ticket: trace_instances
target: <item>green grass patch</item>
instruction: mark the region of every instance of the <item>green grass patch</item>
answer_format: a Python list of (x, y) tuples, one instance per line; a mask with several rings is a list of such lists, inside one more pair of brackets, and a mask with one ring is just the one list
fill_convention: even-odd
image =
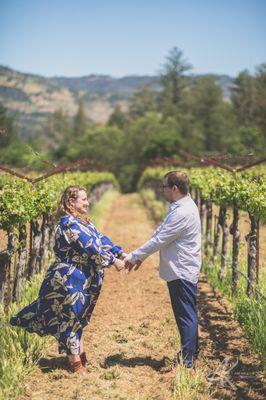
[[(218, 280), (219, 261), (217, 260), (212, 266), (211, 268), (206, 268), (206, 262), (204, 262), (203, 268), (206, 274), (208, 281), (223, 294), (223, 296), (229, 300), (232, 305), (233, 310), (238, 321), (243, 328), (245, 333), (248, 338), (254, 352), (260, 356), (263, 369), (266, 369), (266, 301), (260, 297), (247, 298), (246, 291), (247, 283), (244, 277), (239, 276), (238, 293), (236, 297), (233, 297), (231, 293), (231, 279), (232, 275), (230, 267), (224, 281)], [(240, 260), (239, 269), (246, 273), (245, 268), (245, 263)], [(259, 289), (265, 292), (265, 282), (262, 282)]]
[(43, 275), (36, 275), (33, 279), (24, 285), (22, 298), (19, 305), (12, 304), (10, 308), (10, 316), (8, 316), (2, 311), (0, 343), (1, 352), (0, 353), (0, 399), (14, 399), (21, 392), (22, 382), (26, 375), (31, 372), (46, 348), (52, 343), (52, 338), (42, 338), (35, 334), (31, 334), (22, 329), (9, 326), (9, 318), (18, 312), (22, 308), (34, 300), (35, 300), (38, 295), (40, 285), (43, 279)]
[(179, 365), (177, 371), (175, 378), (174, 385), (174, 400), (206, 400), (211, 398), (211, 391), (207, 383), (204, 368), (202, 367), (195, 370), (186, 368), (185, 366)]

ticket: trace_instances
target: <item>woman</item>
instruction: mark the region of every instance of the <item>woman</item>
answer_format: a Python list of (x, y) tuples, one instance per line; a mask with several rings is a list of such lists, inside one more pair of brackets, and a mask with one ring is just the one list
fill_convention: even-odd
[(28, 331), (37, 333), (41, 336), (52, 335), (59, 341), (59, 350), (67, 353), (71, 371), (84, 375), (87, 371), (85, 367), (86, 363), (86, 356), (84, 349), (82, 333), (84, 328), (88, 323), (100, 293), (104, 273), (103, 269), (112, 265), (119, 271), (124, 267), (124, 262), (120, 260), (124, 257), (121, 247), (114, 245), (109, 238), (100, 234), (88, 218), (88, 209), (89, 205), (86, 190), (79, 186), (69, 186), (63, 193), (60, 204), (63, 215), (56, 229), (54, 250), (56, 257), (55, 263), (50, 266), (41, 287), (38, 299), (26, 307), (10, 320), (11, 325), (22, 327)]

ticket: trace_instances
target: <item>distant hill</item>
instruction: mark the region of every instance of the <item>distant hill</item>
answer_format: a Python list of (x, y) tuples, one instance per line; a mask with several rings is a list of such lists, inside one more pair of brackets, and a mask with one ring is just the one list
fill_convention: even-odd
[[(105, 123), (117, 105), (120, 105), (121, 109), (125, 111), (128, 109), (129, 99), (139, 86), (146, 84), (152, 85), (153, 89), (160, 90), (157, 76), (128, 76), (121, 78), (113, 78), (109, 76), (97, 75), (92, 75), (75, 78), (57, 77), (47, 78), (37, 75), (22, 73), (13, 70), (4, 66), (0, 66), (0, 101), (9, 110), (11, 115), (15, 116), (19, 134), (23, 137), (33, 137), (38, 134), (42, 134), (45, 128), (50, 114), (60, 108), (71, 117), (77, 112), (79, 102), (82, 101), (85, 109), (90, 120), (97, 123)], [(233, 78), (226, 75), (215, 75), (216, 82), (221, 86), (225, 98), (230, 98), (230, 88)], [(200, 76), (194, 76), (193, 79)]]

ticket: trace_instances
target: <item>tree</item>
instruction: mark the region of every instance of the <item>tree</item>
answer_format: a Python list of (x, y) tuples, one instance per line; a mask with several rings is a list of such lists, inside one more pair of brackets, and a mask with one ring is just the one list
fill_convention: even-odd
[(167, 111), (170, 107), (170, 113), (179, 105), (182, 98), (183, 91), (188, 85), (188, 81), (186, 77), (185, 78), (185, 73), (193, 67), (183, 58), (183, 52), (177, 47), (172, 48), (169, 53), (170, 54), (166, 57), (166, 61), (162, 68), (160, 76), (160, 83), (163, 85), (162, 102)]
[(251, 126), (254, 122), (255, 95), (255, 78), (249, 75), (248, 71), (242, 71), (235, 80), (232, 89), (233, 94), (232, 96), (232, 100), (236, 116), (241, 127), (246, 127)]
[(47, 131), (46, 132), (48, 147), (48, 149), (56, 153), (70, 138), (70, 129), (69, 124), (67, 118), (62, 109), (58, 109), (51, 114)]
[(152, 89), (150, 84), (145, 84), (147, 85), (142, 85), (139, 87), (137, 89), (130, 100), (129, 112), (129, 116), (135, 119), (139, 117), (141, 117), (145, 115), (145, 113), (150, 112), (156, 111), (158, 108), (158, 92)]
[(109, 126), (116, 126), (121, 129), (124, 128), (127, 123), (127, 118), (123, 112), (122, 111), (120, 105), (116, 106), (113, 112), (109, 118), (108, 123)]
[(229, 150), (234, 140), (234, 135), (236, 131), (236, 124), (234, 118), (233, 111), (230, 103), (226, 103), (223, 99), (221, 88), (216, 83), (214, 78), (209, 76), (209, 77), (200, 78), (189, 92), (189, 97), (190, 101), (189, 106), (193, 116), (194, 124), (200, 132), (200, 136), (202, 139), (202, 149), (208, 152), (220, 150), (221, 151)]
[(4, 131), (0, 133), (0, 148), (2, 148), (6, 147), (16, 140), (17, 137), (14, 125), (13, 119), (7, 115), (7, 110), (0, 102), (0, 126)]
[(82, 102), (80, 102), (79, 107), (77, 113), (74, 118), (73, 137), (76, 138), (81, 136), (85, 134), (88, 128), (88, 119), (85, 112), (84, 107)]
[(252, 76), (246, 71), (241, 72), (234, 82), (232, 102), (233, 100), (234, 110), (239, 124), (238, 131), (238, 140), (241, 151), (252, 152), (256, 154), (263, 154), (266, 143), (266, 64), (262, 64), (257, 69), (255, 77)]
[(257, 71), (255, 77), (255, 85), (256, 89), (255, 94), (255, 107), (254, 111), (255, 123), (260, 129), (264, 138), (264, 146), (266, 143), (265, 144), (266, 136), (266, 64), (261, 64), (257, 69)]
[(178, 150), (184, 146), (184, 141), (180, 134), (180, 126), (174, 117), (169, 117), (165, 120), (161, 120), (156, 129), (150, 139), (144, 147), (143, 152), (143, 158), (146, 163), (150, 160), (157, 158), (161, 158), (169, 156), (173, 156)]

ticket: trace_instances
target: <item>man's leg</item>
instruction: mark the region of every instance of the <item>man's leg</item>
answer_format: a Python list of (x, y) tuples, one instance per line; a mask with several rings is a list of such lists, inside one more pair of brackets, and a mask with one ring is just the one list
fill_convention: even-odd
[(178, 279), (167, 283), (173, 310), (180, 335), (182, 348), (181, 351), (184, 364), (188, 367), (193, 367), (195, 359), (197, 358), (198, 352), (198, 322), (196, 298), (197, 286), (183, 279)]

